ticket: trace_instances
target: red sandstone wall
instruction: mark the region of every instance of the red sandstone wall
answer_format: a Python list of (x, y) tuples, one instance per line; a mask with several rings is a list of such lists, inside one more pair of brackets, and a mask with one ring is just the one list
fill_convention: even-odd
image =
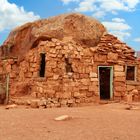
[[(101, 41), (102, 47), (93, 47), (88, 48), (80, 45), (73, 41), (69, 38), (65, 38), (62, 42), (56, 39), (52, 39), (52, 41), (43, 41), (35, 48), (29, 51), (26, 55), (24, 60), (20, 62), (18, 60), (17, 62), (11, 59), (3, 61), (1, 65), (5, 66), (1, 72), (5, 71), (10, 73), (10, 94), (17, 96), (29, 95), (35, 97), (40, 97), (61, 99), (61, 103), (65, 103), (70, 100), (71, 102), (78, 103), (85, 103), (97, 101), (99, 100), (99, 89), (98, 70), (98, 66), (113, 66), (113, 81), (114, 79), (113, 85), (113, 89), (114, 99), (124, 99), (127, 93), (133, 89), (138, 88), (139, 90), (139, 86), (129, 84), (128, 86), (126, 82), (125, 65), (130, 64), (136, 65), (137, 63), (132, 55), (132, 52), (130, 48), (123, 48), (130, 52), (125, 55), (125, 52), (122, 57), (122, 48), (118, 46), (114, 48), (115, 45), (113, 44), (109, 46), (109, 50)], [(40, 63), (40, 53), (46, 53), (46, 62), (45, 77), (43, 78), (39, 77)], [(69, 58), (74, 72), (72, 73), (67, 73), (65, 68), (66, 64), (65, 62), (65, 58)], [(130, 59), (125, 59), (128, 57)], [(139, 82), (139, 75), (138, 80)]]

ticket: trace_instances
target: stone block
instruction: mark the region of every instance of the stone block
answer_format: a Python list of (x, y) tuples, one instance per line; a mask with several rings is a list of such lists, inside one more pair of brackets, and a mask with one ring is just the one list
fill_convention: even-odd
[(56, 68), (57, 64), (57, 61), (56, 63), (53, 59), (53, 61), (49, 61), (48, 60), (47, 65), (52, 68)]
[(120, 82), (115, 81), (114, 84), (115, 88), (117, 86), (122, 86), (122, 87), (126, 85), (125, 82), (118, 81)]
[(57, 53), (56, 52), (56, 49), (52, 48), (51, 48), (49, 52), (53, 54)]
[[(82, 66), (78, 67), (78, 72), (81, 74), (85, 74), (86, 72), (86, 68)], [(82, 78), (82, 77), (81, 76), (81, 78)]]
[(121, 92), (116, 92), (115, 90), (114, 95), (116, 97), (121, 97)]
[(39, 108), (39, 100), (31, 100), (31, 105), (30, 103), (31, 108)]
[(53, 77), (54, 80), (58, 80), (59, 76), (59, 75), (54, 74)]
[(30, 67), (35, 68), (38, 66), (37, 63), (30, 63)]
[(100, 83), (96, 81), (94, 82), (90, 82), (90, 85), (94, 86), (98, 86), (99, 84)]
[(83, 49), (84, 56), (89, 56), (87, 57), (92, 56), (93, 56), (93, 54), (90, 50), (89, 48), (84, 48), (86, 49)]
[(66, 121), (71, 119), (73, 118), (67, 115), (63, 115), (58, 117), (57, 117), (53, 120), (58, 121)]
[(115, 91), (121, 92), (125, 92), (126, 91), (126, 87), (125, 86), (121, 87), (123, 86), (117, 86), (116, 88), (115, 86)]
[(81, 79), (81, 83), (84, 85), (89, 85), (89, 81), (90, 83), (89, 79)]
[(107, 55), (95, 54), (94, 56), (94, 60), (98, 62), (103, 62), (107, 60)]
[(85, 73), (89, 73), (88, 74), (93, 71), (93, 67), (91, 66), (85, 66)]
[(11, 65), (10, 64), (6, 66), (6, 72), (11, 72)]
[(34, 78), (39, 76), (39, 72), (33, 72), (33, 76)]
[(116, 77), (115, 76), (114, 81), (119, 82), (125, 82), (126, 80), (127, 79), (123, 76), (121, 77)]
[(73, 87), (73, 91), (75, 92), (79, 92), (79, 88), (77, 87)]
[(88, 97), (92, 97), (94, 94), (93, 90), (92, 92), (87, 92), (86, 95)]
[(46, 46), (47, 45), (48, 46), (55, 47), (56, 46), (54, 42), (49, 42), (51, 41), (47, 42)]
[(73, 104), (74, 103), (73, 99), (70, 99), (66, 102), (69, 104)]
[(77, 98), (81, 98), (79, 97), (81, 96), (79, 92), (74, 92), (73, 95), (73, 97)]
[(34, 72), (36, 70), (32, 67), (30, 67), (29, 71), (32, 72)]
[(83, 90), (88, 90), (88, 85), (82, 85), (78, 87), (80, 88), (78, 89)]
[(115, 65), (114, 67), (114, 71), (121, 72), (125, 71), (124, 70), (124, 66), (119, 65)]
[(98, 82), (98, 78), (90, 78), (90, 81), (93, 82)]
[(75, 102), (76, 103), (80, 103), (81, 102), (80, 99), (76, 99)]
[(67, 100), (62, 100), (61, 102), (61, 106), (64, 107), (68, 106), (67, 105)]
[(99, 87), (95, 85), (90, 85), (88, 91), (98, 91), (98, 89)]
[(57, 56), (57, 54), (56, 53), (52, 53), (48, 55), (49, 57), (56, 58)]
[(56, 46), (56, 49), (59, 50), (63, 47), (59, 45), (60, 46)]
[(107, 59), (110, 60), (116, 60), (117, 62), (118, 58), (118, 53), (115, 53), (109, 52), (107, 56)]
[(46, 106), (47, 104), (47, 100), (45, 99), (41, 99), (38, 104), (40, 105), (38, 106)]
[(25, 74), (25, 77), (30, 78), (32, 77), (32, 72), (29, 72)]
[(17, 75), (13, 70), (10, 74), (10, 78), (15, 78)]
[(84, 78), (88, 79), (89, 77), (89, 75), (87, 74), (80, 74), (80, 78), (83, 79)]
[(8, 105), (4, 108), (6, 109), (10, 109), (17, 108), (17, 105), (15, 104), (10, 104), (12, 105)]
[(138, 90), (137, 89), (133, 89), (131, 93), (133, 95), (138, 95)]
[(53, 72), (47, 72), (46, 70), (46, 77), (48, 78), (53, 77)]
[(48, 97), (53, 98), (54, 98), (55, 94), (55, 90), (50, 89), (46, 89), (48, 90), (45, 90)]
[(129, 94), (126, 95), (127, 102), (128, 104), (132, 104), (133, 99), (133, 95), (129, 93)]
[(43, 93), (44, 90), (43, 87), (38, 87), (38, 91), (39, 93)]
[(90, 73), (90, 78), (97, 78), (97, 73), (91, 72)]
[(71, 92), (69, 91), (65, 92), (63, 92), (63, 95), (62, 95), (64, 99), (72, 98), (71, 97)]
[(42, 41), (38, 44), (41, 46), (43, 46), (47, 44), (47, 41)]
[(91, 86), (91, 84), (88, 89), (88, 91), (95, 91), (95, 86)]
[(117, 77), (125, 77), (125, 72), (114, 72), (114, 76)]
[(127, 91), (131, 91), (131, 90), (135, 89), (135, 86), (131, 85), (127, 85)]

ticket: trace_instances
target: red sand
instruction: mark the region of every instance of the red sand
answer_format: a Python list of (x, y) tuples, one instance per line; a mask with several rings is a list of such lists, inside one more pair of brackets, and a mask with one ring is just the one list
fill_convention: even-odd
[[(7, 110), (0, 106), (0, 140), (140, 140), (140, 110), (125, 110), (126, 105), (122, 104), (114, 103), (115, 104), (110, 104), (95, 106), (84, 107), (74, 108), (62, 108), (40, 109), (26, 109), (23, 107)], [(66, 121), (54, 121), (54, 118), (61, 115), (68, 115), (74, 118)]]

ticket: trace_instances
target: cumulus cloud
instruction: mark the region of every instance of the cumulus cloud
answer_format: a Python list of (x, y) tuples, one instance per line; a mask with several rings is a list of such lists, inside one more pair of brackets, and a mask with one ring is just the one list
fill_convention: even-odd
[(135, 38), (134, 41), (136, 42), (140, 42), (140, 36), (139, 38)]
[(69, 4), (71, 2), (79, 2), (78, 7), (75, 8), (75, 11), (80, 12), (92, 12), (93, 16), (97, 18), (99, 18), (104, 17), (107, 13), (111, 13), (116, 15), (119, 11), (128, 11), (126, 12), (134, 11), (136, 7), (140, 2), (140, 0), (60, 0), (65, 4)]
[(107, 14), (103, 11), (98, 11), (94, 13), (93, 12), (92, 16), (98, 18), (98, 19), (103, 17)]
[(15, 4), (14, 3), (10, 3), (6, 0), (0, 0), (0, 32), (6, 30), (6, 29), (10, 29), (23, 24), (27, 22), (30, 22), (36, 20), (40, 18), (40, 16), (36, 15), (32, 12), (29, 12), (25, 11), (23, 7), (19, 7)]
[[(87, 12), (91, 14), (94, 17), (99, 19), (105, 17), (108, 13), (117, 16), (120, 11), (131, 12), (135, 11), (136, 10), (136, 6), (140, 3), (140, 0), (61, 0), (63, 3), (68, 4), (71, 2), (78, 2), (78, 6), (74, 9), (76, 12)], [(110, 33), (116, 35), (119, 39), (123, 40), (131, 36), (130, 31), (131, 31), (131, 27), (127, 24), (125, 20), (121, 18), (114, 18), (110, 21), (104, 21), (102, 22), (105, 27), (107, 28)], [(138, 42), (139, 42), (139, 39), (134, 40)]]
[(117, 22), (121, 22), (119, 23), (124, 22), (125, 22), (125, 20), (121, 18), (113, 18), (112, 21)]
[(59, 0), (61, 1), (65, 4), (69, 4), (71, 2), (78, 2), (80, 0)]
[(124, 40), (126, 38), (130, 37), (131, 34), (130, 33), (131, 27), (126, 23), (124, 19), (120, 18), (113, 18), (112, 21), (106, 21), (102, 22), (103, 24), (107, 29), (110, 33), (116, 35), (119, 39)]
[(93, 1), (91, 0), (90, 1), (88, 0), (87, 1), (85, 0), (83, 2), (82, 0), (79, 4), (79, 7), (75, 8), (75, 11), (80, 12), (88, 12), (86, 11), (91, 12), (97, 9), (96, 6), (97, 5), (93, 5)]

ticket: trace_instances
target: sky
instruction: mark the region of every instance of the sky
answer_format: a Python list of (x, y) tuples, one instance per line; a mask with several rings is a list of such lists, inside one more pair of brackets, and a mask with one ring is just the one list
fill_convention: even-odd
[(108, 32), (116, 36), (122, 41), (126, 43), (131, 47), (138, 51), (139, 50), (140, 52), (140, 0), (0, 0), (0, 46), (7, 37), (11, 30), (18, 26), (19, 26), (27, 22), (31, 22), (39, 19), (50, 18), (48, 17), (54, 16), (65, 13), (76, 12), (84, 14), (88, 16), (90, 16), (97, 19), (107, 28)]

